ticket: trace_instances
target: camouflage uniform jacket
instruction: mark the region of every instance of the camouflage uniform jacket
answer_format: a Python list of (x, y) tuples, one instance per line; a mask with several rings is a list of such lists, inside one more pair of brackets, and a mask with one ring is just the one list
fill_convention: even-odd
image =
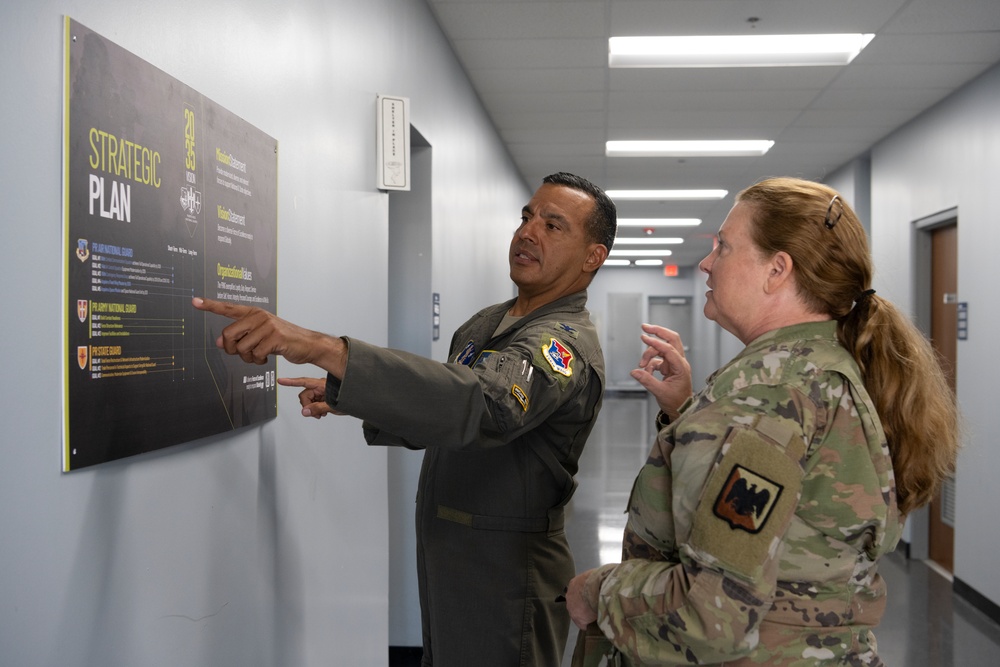
[(623, 564), (600, 567), (586, 581), (585, 596), (598, 614), (598, 625), (621, 652), (626, 665), (879, 665), (873, 628), (885, 607), (885, 585), (875, 568), (879, 558), (894, 548), (901, 533), (891, 462), (881, 425), (852, 358), (836, 339), (834, 321), (796, 325), (765, 333), (708, 380), (708, 385), (684, 406), (678, 419), (661, 429), (649, 458), (636, 479), (629, 501), (629, 518), (623, 542)]
[(559, 665), (570, 627), (564, 604), (555, 601), (576, 570), (564, 531), (564, 506), (574, 492), (579, 458), (600, 409), (604, 383), (604, 361), (597, 335), (586, 308), (586, 292), (578, 292), (536, 309), (501, 332), (495, 331), (514, 301), (486, 307), (458, 329), (452, 340), (448, 364), (350, 339), (347, 367), (342, 384), (328, 378), (327, 401), (339, 410), (364, 419), (364, 433), (369, 444), (425, 449), (417, 495), (416, 518), (419, 586), (424, 640), (423, 665), (438, 667)]

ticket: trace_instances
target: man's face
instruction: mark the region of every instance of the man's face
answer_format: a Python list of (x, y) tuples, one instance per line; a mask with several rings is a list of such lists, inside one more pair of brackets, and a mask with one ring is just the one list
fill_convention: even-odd
[(510, 275), (523, 296), (536, 296), (549, 294), (560, 296), (577, 290), (572, 287), (582, 279), (589, 280), (590, 271), (584, 270), (594, 244), (587, 235), (586, 224), (596, 203), (587, 193), (565, 186), (546, 183), (540, 187), (522, 211), (521, 222), (511, 241), (509, 253)]

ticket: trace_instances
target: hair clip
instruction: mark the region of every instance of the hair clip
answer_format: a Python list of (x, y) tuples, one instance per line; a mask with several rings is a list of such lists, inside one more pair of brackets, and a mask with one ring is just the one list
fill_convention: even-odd
[(840, 200), (839, 195), (835, 195), (831, 200), (828, 206), (824, 220), (824, 224), (827, 229), (833, 229), (834, 227), (840, 219), (843, 213), (843, 206), (842, 202), (839, 210), (837, 213), (835, 218), (831, 219), (831, 215), (834, 204)]

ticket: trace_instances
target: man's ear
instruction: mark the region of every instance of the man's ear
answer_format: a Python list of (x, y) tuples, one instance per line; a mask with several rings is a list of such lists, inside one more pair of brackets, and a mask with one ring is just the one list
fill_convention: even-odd
[(607, 258), (609, 253), (607, 247), (602, 244), (591, 244), (589, 248), (589, 253), (585, 261), (583, 268), (584, 272), (593, 272), (602, 266), (604, 262)]
[(771, 258), (765, 288), (766, 293), (773, 293), (785, 285), (790, 283), (792, 277), (793, 261), (790, 255), (783, 251), (779, 251)]

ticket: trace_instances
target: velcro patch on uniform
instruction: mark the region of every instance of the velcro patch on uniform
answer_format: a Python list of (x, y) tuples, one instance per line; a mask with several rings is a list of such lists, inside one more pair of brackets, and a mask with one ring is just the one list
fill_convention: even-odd
[(486, 365), (489, 359), (496, 351), (492, 350), (483, 350), (472, 365), (473, 368), (484, 366)]
[(546, 360), (555, 372), (568, 377), (572, 375), (571, 363), (574, 358), (573, 353), (567, 347), (554, 337), (551, 336), (549, 344), (543, 344), (541, 349)]
[(754, 534), (760, 532), (766, 523), (770, 514), (782, 492), (783, 486), (759, 474), (740, 465), (734, 465), (724, 485), (715, 502), (713, 509), (716, 516), (725, 521), (734, 529), (741, 529)]
[(470, 340), (456, 359), (456, 363), (464, 365), (470, 365), (474, 357), (476, 350), (474, 341)]
[(520, 404), (525, 412), (528, 408), (528, 397), (522, 388), (515, 384), (511, 388), (511, 393)]
[(723, 447), (724, 454), (706, 481), (692, 524), (689, 543), (705, 562), (743, 580), (753, 581), (759, 577), (765, 564), (776, 555), (773, 546), (783, 535), (793, 515), (801, 493), (802, 473), (795, 448), (773, 440), (769, 435), (746, 425), (732, 428)]

